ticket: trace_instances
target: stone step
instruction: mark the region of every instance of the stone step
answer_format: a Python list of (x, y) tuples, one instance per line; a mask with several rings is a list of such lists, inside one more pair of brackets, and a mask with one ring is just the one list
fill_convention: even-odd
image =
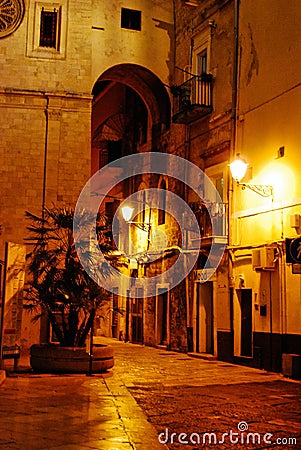
[(208, 353), (204, 353), (188, 352), (188, 356), (201, 359), (208, 360), (208, 361), (213, 360), (217, 360), (217, 357), (214, 355)]

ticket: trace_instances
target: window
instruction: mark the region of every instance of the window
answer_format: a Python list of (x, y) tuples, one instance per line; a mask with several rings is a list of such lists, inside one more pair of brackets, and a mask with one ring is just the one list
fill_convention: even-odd
[(68, 0), (59, 0), (59, 3), (48, 0), (44, 0), (42, 1), (33, 1), (29, 2), (27, 46), (27, 56), (32, 58), (59, 59), (65, 59), (66, 55), (67, 25), (67, 20)]
[[(210, 213), (211, 217), (212, 233), (217, 236), (227, 236), (226, 206), (225, 202), (227, 189), (226, 182), (226, 167), (224, 163), (209, 167), (205, 171), (206, 175), (209, 176), (216, 190), (210, 194), (210, 187), (208, 186), (208, 192), (207, 194), (205, 185), (205, 197), (209, 198), (211, 194), (211, 198)], [(214, 199), (215, 194), (216, 198)]]
[(205, 50), (197, 54), (197, 74), (200, 75), (207, 73), (207, 50)]
[(45, 11), (43, 7), (41, 12), (40, 27), (40, 44), (39, 42), (40, 47), (44, 47), (57, 48), (58, 44), (57, 34), (58, 28), (58, 14), (56, 10), (52, 11)]
[(193, 43), (192, 66), (193, 73), (198, 75), (202, 75), (210, 72), (210, 64), (211, 42), (211, 30), (209, 26), (202, 31), (197, 34), (193, 37)]
[(121, 11), (121, 28), (131, 29), (132, 30), (141, 31), (141, 11), (124, 8), (122, 8)]

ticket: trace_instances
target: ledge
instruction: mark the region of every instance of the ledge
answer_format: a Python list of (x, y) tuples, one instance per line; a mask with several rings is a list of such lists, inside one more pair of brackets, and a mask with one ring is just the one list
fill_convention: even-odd
[(217, 357), (214, 355), (205, 353), (201, 353), (189, 352), (186, 354), (191, 357), (201, 359), (210, 361), (217, 360)]

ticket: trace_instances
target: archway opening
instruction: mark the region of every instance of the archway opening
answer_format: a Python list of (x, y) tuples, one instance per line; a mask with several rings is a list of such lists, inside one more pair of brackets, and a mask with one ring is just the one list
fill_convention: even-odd
[(141, 151), (159, 150), (160, 137), (169, 129), (171, 113), (170, 99), (165, 87), (158, 77), (144, 67), (132, 64), (120, 64), (105, 71), (98, 79), (93, 88), (92, 127), (92, 174), (108, 163), (121, 157)]

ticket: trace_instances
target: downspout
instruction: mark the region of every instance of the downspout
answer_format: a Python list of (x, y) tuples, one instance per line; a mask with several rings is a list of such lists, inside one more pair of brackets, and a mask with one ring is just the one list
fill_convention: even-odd
[[(192, 326), (191, 309), (190, 305), (189, 280), (189, 276), (187, 268), (187, 258), (185, 258), (184, 261), (186, 277), (185, 278), (185, 286), (186, 308), (186, 321), (187, 343), (187, 348), (188, 352), (193, 352), (193, 331)], [(189, 161), (190, 155), (190, 137), (191, 139), (190, 130), (190, 125), (185, 131), (185, 159)], [(185, 182), (184, 189), (184, 200), (187, 205), (188, 202), (188, 192), (187, 185)], [(185, 181), (187, 176), (187, 173), (185, 173)], [(185, 166), (185, 170), (187, 171), (187, 166)], [(188, 239), (188, 235), (186, 235), (186, 239)]]
[(176, 0), (173, 0), (173, 41), (172, 45), (173, 53), (173, 58), (172, 79), (172, 83), (175, 83), (175, 76), (176, 58), (176, 4), (175, 6)]
[[(48, 146), (49, 124), (49, 98), (50, 97), (46, 96), (46, 104), (44, 112), (45, 114), (45, 128), (44, 149), (43, 172), (42, 198), (42, 204), (41, 206), (42, 210), (41, 212), (42, 216), (42, 220), (44, 223), (45, 217), (46, 196), (47, 178), (47, 168)], [(48, 315), (41, 317), (40, 324), (40, 342), (47, 342), (49, 339), (49, 327), (48, 322), (49, 324)]]
[(286, 353), (287, 350), (286, 345), (286, 339), (287, 327), (286, 320), (287, 322), (286, 301), (286, 268), (283, 244), (279, 243), (277, 246), (279, 254), (279, 259), (280, 281), (280, 312), (281, 316), (280, 321), (281, 330), (280, 328), (281, 337), (282, 341), (281, 340), (281, 345), (282, 353)]
[(49, 98), (47, 95), (46, 99), (45, 116), (45, 132), (44, 147), (44, 151), (43, 172), (43, 177), (42, 198), (42, 218), (44, 221), (45, 213), (46, 194), (47, 176), (47, 164), (48, 148), (48, 144), (49, 122)]
[[(232, 125), (231, 136), (230, 159), (231, 162), (235, 157), (237, 136), (237, 122), (238, 100), (238, 75), (239, 77), (238, 69), (239, 47), (239, 0), (234, 0), (234, 43), (233, 66), (232, 89)], [(230, 250), (228, 253), (228, 272), (229, 294), (229, 318), (230, 324), (231, 344), (232, 346), (231, 353), (234, 357), (234, 350), (235, 346), (234, 339), (234, 311), (235, 289), (234, 264), (235, 260), (234, 255)], [(230, 172), (230, 170), (228, 170), (228, 230), (228, 245), (233, 247), (234, 243), (233, 234), (236, 229), (236, 223), (233, 217), (234, 213), (234, 198), (233, 194), (234, 182)], [(235, 237), (237, 233), (235, 232)]]
[[(187, 348), (188, 352), (193, 352), (193, 331), (192, 326), (191, 307), (190, 303), (189, 276), (190, 275), (186, 275), (185, 280), (185, 285), (186, 307), (186, 319), (187, 341)], [(186, 160), (190, 161), (190, 150), (191, 128), (189, 124), (185, 130), (185, 154), (184, 156)], [(192, 69), (193, 51), (194, 44), (194, 40), (192, 38), (190, 42), (189, 63), (189, 71), (193, 70)], [(187, 205), (188, 202), (188, 190), (186, 182), (184, 188), (184, 200)], [(185, 257), (185, 273), (187, 274), (187, 260)], [(187, 178), (187, 166), (185, 166), (186, 173), (185, 174), (185, 181)], [(186, 235), (186, 239), (188, 239), (188, 235)], [(191, 291), (194, 292), (194, 290)]]
[(8, 250), (8, 245), (6, 242), (5, 247), (5, 254), (4, 261), (1, 261), (0, 269), (1, 268), (0, 274), (1, 292), (1, 306), (0, 327), (0, 369), (4, 369), (3, 364), (3, 356), (2, 358), (3, 351), (4, 329), (3, 331), (4, 323), (4, 318), (5, 310), (4, 312), (5, 304), (5, 300), (6, 282), (7, 272)]
[[(238, 68), (239, 46), (239, 4), (240, 0), (234, 0), (234, 43), (233, 66), (232, 89), (232, 124), (231, 137), (230, 158), (230, 162), (235, 158), (237, 138), (237, 122), (238, 100)], [(233, 190), (234, 182), (229, 169), (228, 174), (228, 187), (229, 185), (228, 194), (228, 206), (229, 204), (228, 213), (229, 235), (229, 245), (233, 245), (233, 241), (234, 221), (233, 217), (234, 211), (232, 211), (234, 206), (233, 197)]]
[(272, 295), (272, 275), (270, 272), (269, 277), (269, 289), (270, 293), (269, 298), (269, 306), (270, 312), (269, 310), (270, 315), (269, 319), (270, 323), (270, 343), (269, 341), (270, 347), (270, 365), (269, 370), (273, 371), (273, 314)]

